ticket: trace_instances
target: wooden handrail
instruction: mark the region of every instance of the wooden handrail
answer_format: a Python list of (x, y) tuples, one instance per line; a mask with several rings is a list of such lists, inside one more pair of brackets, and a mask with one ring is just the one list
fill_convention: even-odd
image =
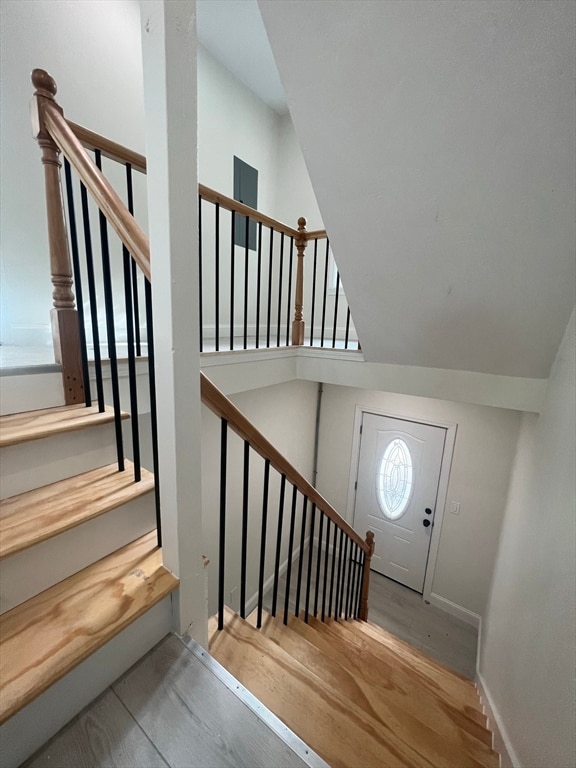
[(121, 163), (128, 163), (132, 166), (133, 170), (146, 174), (147, 170), (147, 162), (146, 157), (85, 127), (68, 120), (68, 124), (84, 148), (94, 151), (99, 150), (103, 156)]
[(304, 477), (262, 434), (242, 413), (205, 375), (201, 373), (201, 392), (202, 402), (213, 412), (218, 416), (227, 420), (229, 427), (250, 444), (252, 448), (264, 458), (269, 460), (271, 465), (294, 485), (321, 511), (368, 555), (369, 551), (369, 546), (317, 490)]
[[(122, 163), (129, 163), (133, 169), (146, 174), (147, 164), (146, 157), (130, 149), (80, 125), (68, 120), (68, 125), (84, 148), (91, 150), (99, 150), (103, 156)], [(223, 208), (248, 217), (290, 237), (299, 238), (298, 230), (263, 213), (216, 191), (205, 185), (199, 183), (198, 192), (201, 198), (213, 203), (218, 204)], [(313, 233), (318, 237), (322, 237), (323, 230)]]
[(310, 231), (306, 233), (306, 240), (308, 241), (316, 239), (326, 239), (328, 236), (326, 230), (313, 230), (315, 231)]
[(298, 230), (293, 228), (246, 205), (213, 190), (203, 184), (199, 184), (198, 187), (200, 197), (213, 203), (217, 204), (226, 209), (247, 216), (252, 220), (263, 224), (270, 227), (276, 231), (283, 233), (295, 239), (299, 236)]
[(107, 179), (87, 154), (79, 140), (55, 104), (45, 103), (43, 109), (43, 116), (46, 127), (58, 147), (74, 168), (106, 218), (147, 278), (151, 279), (149, 240)]

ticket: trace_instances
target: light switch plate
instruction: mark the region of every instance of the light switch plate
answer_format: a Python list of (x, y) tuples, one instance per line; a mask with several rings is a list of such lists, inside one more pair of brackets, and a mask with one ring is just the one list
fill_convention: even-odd
[(450, 504), (450, 510), (452, 514), (459, 515), (460, 513), (460, 503), (458, 502), (452, 501)]

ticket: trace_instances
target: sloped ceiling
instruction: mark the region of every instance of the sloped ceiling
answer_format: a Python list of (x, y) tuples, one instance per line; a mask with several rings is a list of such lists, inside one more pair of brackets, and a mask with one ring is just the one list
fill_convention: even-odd
[(259, 0), (260, 9), (326, 227), (329, 233), (365, 356), (369, 361), (475, 371), (522, 377), (547, 377), (575, 301), (575, 113), (574, 28), (576, 3), (530, 0), (445, 2), (441, 0), (331, 1), (314, 2)]

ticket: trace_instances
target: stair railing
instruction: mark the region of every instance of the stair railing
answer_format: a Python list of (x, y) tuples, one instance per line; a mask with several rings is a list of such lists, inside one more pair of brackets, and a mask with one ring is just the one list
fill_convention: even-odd
[[(91, 404), (78, 230), (83, 229), (99, 410), (104, 408), (97, 301), (95, 296), (93, 252), (89, 219), (88, 193), (97, 206), (105, 301), (106, 328), (115, 418), (119, 469), (125, 469), (115, 334), (115, 312), (107, 226), (112, 228), (122, 244), (124, 289), (132, 421), (137, 425), (138, 410), (135, 363), (139, 320), (136, 265), (144, 278), (145, 305), (156, 494), (159, 489), (154, 376), (154, 357), (149, 240), (133, 216), (132, 171), (146, 173), (145, 158), (66, 120), (55, 99), (56, 83), (46, 71), (36, 69), (31, 76), (35, 89), (32, 111), (34, 133), (42, 150), (46, 181), (48, 222), (54, 301), (55, 347), (65, 375), (74, 379), (65, 402)], [(270, 558), (267, 547), (271, 471), (279, 476), (279, 499), (273, 562), (272, 615), (277, 614), (281, 571), (285, 569), (284, 622), (289, 616), (293, 570), (296, 571), (294, 610), (297, 616), (303, 604), (305, 621), (311, 616), (367, 619), (370, 564), (374, 545), (371, 531), (364, 541), (322, 496), (202, 373), (202, 400), (221, 420), (221, 441), (218, 614), (220, 628), (223, 624), (226, 567), (227, 477), (227, 445), (229, 428), (241, 437), (244, 444), (240, 592), (240, 612), (244, 618), (247, 610), (247, 566), (250, 517), (250, 455), (256, 452), (264, 462), (258, 560), (257, 625), (261, 625), (264, 601), (266, 566)], [(298, 231), (200, 185), (199, 200), (230, 212), (233, 222), (237, 214), (245, 217), (247, 243), (252, 220), (256, 223), (260, 237), (264, 227), (269, 227), (269, 259), (275, 262), (274, 232), (280, 232), (277, 295), (281, 298), (284, 249), (288, 237), (288, 270), (292, 275), (293, 253), (296, 247), (296, 314), (292, 325), (293, 343), (302, 343), (304, 335), (303, 304), (303, 265), (305, 244), (314, 241), (314, 270), (316, 274), (318, 242), (326, 239), (322, 320), (320, 339), (324, 338), (329, 250), (326, 232), (305, 233), (305, 220), (300, 218)], [(125, 165), (128, 206), (121, 199), (102, 172), (102, 156)], [(64, 156), (72, 259), (69, 250), (60, 179), (60, 154)], [(78, 175), (83, 227), (78, 227), (71, 169)], [(275, 306), (277, 344), (284, 321), (281, 301)], [(133, 436), (134, 455), (140, 452), (137, 429)], [(285, 344), (289, 343), (290, 317), (286, 318)], [(158, 536), (161, 544), (159, 498), (157, 494)], [(80, 312), (76, 309), (72, 284), (77, 290)], [(243, 341), (246, 345), (247, 322), (244, 318)], [(267, 278), (274, 288), (274, 278), (269, 270)], [(272, 332), (267, 316), (266, 337)], [(94, 150), (95, 162), (84, 150)]]
[[(52, 313), (56, 359), (62, 364), (66, 405), (83, 404), (93, 408), (88, 356), (87, 325), (91, 325), (97, 407), (100, 412), (105, 411), (105, 366), (108, 370), (114, 418), (118, 471), (126, 470), (126, 447), (122, 424), (125, 415), (122, 410), (117, 337), (118, 323), (123, 316), (126, 324), (132, 460), (135, 483), (142, 479), (140, 422), (142, 393), (138, 391), (136, 360), (136, 338), (140, 323), (137, 272), (143, 273), (147, 339), (147, 375), (150, 406), (158, 540), (161, 545), (156, 406), (149, 247), (148, 239), (133, 217), (132, 172), (129, 161), (126, 168), (128, 207), (124, 204), (101, 171), (102, 152), (97, 148), (94, 161), (89, 157), (55, 101), (56, 83), (46, 71), (35, 69), (31, 75), (35, 90), (32, 106), (33, 130), (41, 148), (45, 171), (49, 242), (54, 302)], [(114, 264), (109, 236), (109, 225), (121, 241), (122, 261)], [(60, 154), (64, 158), (69, 240), (60, 177)], [(96, 233), (91, 226), (91, 206), (89, 196), (95, 204), (99, 227)], [(123, 282), (124, 307), (119, 307), (114, 286)], [(104, 324), (101, 332), (98, 291), (104, 305)], [(107, 360), (105, 364), (101, 333), (106, 336)], [(86, 283), (88, 287), (87, 312), (83, 296)], [(72, 289), (73, 283), (79, 300), (77, 310)], [(96, 281), (96, 272), (101, 272), (101, 281)]]
[[(364, 541), (318, 491), (265, 437), (207, 377), (201, 376), (202, 401), (221, 421), (220, 439), (218, 565), (218, 628), (223, 628), (226, 588), (240, 581), (239, 612), (243, 619), (255, 606), (257, 628), (261, 627), (265, 599), (272, 617), (281, 610), (285, 624), (291, 611), (298, 617), (302, 606), (305, 622), (312, 615), (321, 619), (358, 618), (367, 621), (370, 565), (374, 547), (374, 535), (369, 531)], [(228, 492), (229, 458), (229, 429), (242, 440), (242, 495)], [(240, 568), (227, 581), (226, 554), (236, 543), (226, 530), (231, 517), (240, 531)], [(254, 607), (248, 593), (250, 552), (257, 557), (257, 584)], [(260, 457), (261, 472), (254, 471), (254, 453)], [(278, 510), (274, 521), (269, 520), (271, 508)], [(284, 586), (281, 588), (281, 569), (284, 573)], [(250, 548), (249, 541), (260, 542)]]
[[(198, 191), (200, 304), (200, 352), (304, 345), (355, 350), (359, 345), (346, 298), (325, 230), (307, 231), (305, 217), (299, 218), (297, 229), (199, 183)], [(69, 120), (68, 124), (83, 148), (130, 168), (132, 172), (146, 174), (146, 157)], [(312, 263), (307, 265), (305, 257), (307, 249)]]

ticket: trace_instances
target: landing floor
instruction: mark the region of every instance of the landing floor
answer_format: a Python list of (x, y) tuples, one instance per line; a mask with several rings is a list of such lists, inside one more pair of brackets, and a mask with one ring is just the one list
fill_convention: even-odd
[[(267, 768), (271, 766), (301, 768), (307, 765), (273, 730), (175, 636), (168, 636), (57, 735), (24, 765), (28, 768), (143, 768), (234, 768), (239, 765), (248, 768)], [(317, 758), (309, 763), (318, 766), (323, 763)]]

